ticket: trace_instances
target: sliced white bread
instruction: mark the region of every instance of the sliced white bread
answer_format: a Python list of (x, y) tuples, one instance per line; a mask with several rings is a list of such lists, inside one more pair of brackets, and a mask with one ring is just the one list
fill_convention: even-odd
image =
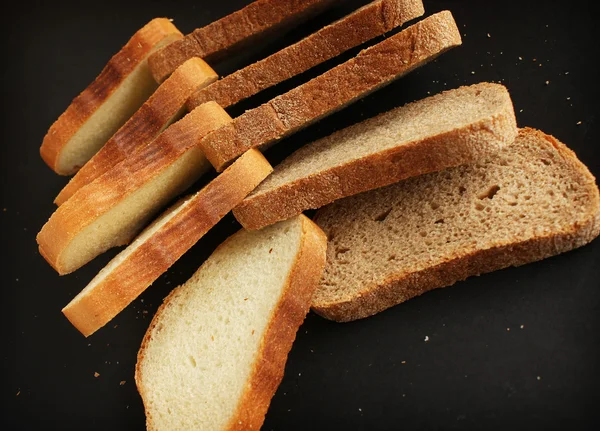
[(356, 57), (289, 91), (254, 109), (248, 111), (220, 130), (207, 136), (201, 143), (202, 148), (209, 160), (218, 171), (222, 170), (237, 157), (250, 148), (258, 147), (263, 148), (300, 129), (309, 125), (384, 86), (420, 66), (425, 64), (447, 50), (461, 44), (460, 33), (450, 12), (444, 11), (430, 16), (381, 42), (360, 52)]
[(326, 237), (318, 227), (303, 215), (258, 231), (240, 231), (225, 241), (184, 285), (175, 289), (165, 300), (154, 317), (140, 348), (136, 370), (136, 382), (145, 406), (147, 427), (151, 430), (260, 430), (271, 399), (283, 376), (286, 361), (297, 331), (308, 311), (312, 295), (322, 273), (325, 262)]
[(328, 234), (327, 267), (311, 306), (319, 315), (338, 321), (349, 321), (367, 317), (432, 289), (451, 285), (468, 277), (508, 267), (535, 261), (579, 247), (593, 240), (600, 232), (600, 198), (595, 179), (572, 151), (553, 137), (532, 129), (522, 129), (515, 142), (498, 153), (473, 163), (410, 179), (382, 188), (340, 200), (318, 211), (314, 221)]
[(298, 214), (305, 210), (319, 208), (338, 199), (394, 183), (403, 179), (474, 161), (494, 153), (514, 140), (518, 132), (511, 98), (505, 87), (498, 84), (483, 83), (448, 91), (401, 107), (367, 120), (303, 147), (279, 164), (272, 175), (248, 196), (234, 211), (237, 220), (247, 229), (257, 229)]
[(375, 0), (345, 17), (323, 28), (298, 42), (287, 47), (216, 82), (208, 87), (197, 90), (190, 98), (187, 104), (188, 110), (212, 100), (226, 108), (254, 95), (265, 89), (291, 78), (350, 49), (381, 35), (423, 14), (424, 8), (421, 0)]
[(167, 18), (158, 18), (151, 21), (135, 33), (123, 48), (111, 58), (100, 74), (80, 95), (75, 98), (67, 109), (50, 128), (43, 141), (40, 151), (43, 160), (58, 174), (69, 175), (74, 173), (89, 160), (144, 102), (157, 87), (148, 67), (147, 59), (150, 54), (170, 43), (184, 37)]
[(185, 102), (194, 91), (215, 81), (219, 76), (202, 59), (192, 58), (182, 65), (164, 82), (160, 86), (138, 110), (75, 175), (54, 200), (59, 206), (72, 196), (77, 190), (96, 179), (122, 160), (130, 155), (143, 145), (148, 143), (173, 122), (180, 118), (185, 111)]
[(219, 59), (232, 50), (242, 45), (247, 45), (260, 36), (299, 22), (303, 19), (329, 6), (334, 0), (257, 0), (247, 6), (204, 27), (195, 30), (184, 38), (169, 45), (151, 56), (149, 62), (152, 73), (157, 82), (161, 82), (165, 79), (179, 66), (191, 57), (199, 57), (211, 62)]
[(136, 298), (188, 250), (269, 174), (273, 169), (258, 150), (253, 150), (246, 153), (199, 192), (177, 204), (147, 228), (123, 251), (116, 256), (62, 311), (72, 324), (86, 337), (92, 334), (110, 321)]
[(197, 180), (210, 166), (197, 144), (204, 135), (231, 121), (231, 117), (216, 103), (210, 102), (200, 106), (164, 131), (152, 144), (143, 147), (91, 183), (83, 187), (55, 211), (37, 236), (40, 253), (61, 275), (72, 272), (108, 249), (117, 246), (127, 244), (156, 213), (162, 207)]

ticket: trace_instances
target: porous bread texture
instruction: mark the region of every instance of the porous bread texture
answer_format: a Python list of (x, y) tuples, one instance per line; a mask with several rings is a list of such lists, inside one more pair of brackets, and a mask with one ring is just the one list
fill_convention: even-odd
[(149, 60), (152, 73), (157, 82), (161, 82), (169, 76), (177, 67), (188, 59), (194, 57), (203, 58), (210, 62), (217, 60), (233, 49), (249, 44), (253, 40), (260, 36), (299, 21), (325, 8), (335, 0), (258, 0), (235, 12), (196, 30), (151, 56)]
[(210, 168), (197, 143), (201, 137), (231, 120), (228, 114), (213, 101), (200, 106), (164, 131), (156, 140), (140, 149), (91, 183), (82, 188), (56, 210), (37, 236), (40, 253), (61, 275), (74, 271), (111, 247), (127, 244), (156, 213), (163, 206), (188, 187)]
[(164, 82), (136, 112), (76, 174), (57, 196), (55, 200), (55, 204), (60, 205), (68, 199), (79, 189), (99, 177), (125, 158), (129, 156), (141, 146), (149, 143), (160, 133), (185, 113), (185, 102), (192, 92), (215, 81), (219, 77), (212, 68), (201, 59), (197, 58), (192, 58), (182, 65)]
[(445, 51), (461, 44), (460, 34), (451, 13), (446, 10), (430, 16), (381, 42), (360, 52), (357, 56), (309, 81), (236, 118), (232, 123), (209, 135), (201, 141), (200, 145), (211, 164), (219, 171), (248, 149), (257, 147), (264, 149), (281, 139), (335, 112), (432, 60)]
[(526, 128), (521, 130), (515, 142), (498, 153), (477, 162), (406, 180), (390, 186), (340, 200), (318, 211), (314, 221), (328, 234), (327, 267), (313, 301), (313, 310), (327, 318), (339, 321), (349, 321), (369, 316), (432, 289), (451, 285), (467, 277), (538, 260), (579, 247), (591, 241), (600, 233), (600, 198), (595, 180), (588, 170), (564, 144), (540, 131)]
[(187, 104), (189, 110), (201, 104), (212, 100), (218, 103), (225, 109), (265, 89), (280, 83), (367, 41), (383, 34), (423, 14), (424, 10), (422, 0), (378, 0), (365, 5), (354, 12), (323, 28), (294, 44), (288, 46), (266, 58), (233, 73), (207, 87), (197, 90), (190, 98)]
[(395, 109), (347, 128), (301, 148), (278, 165), (273, 173), (236, 208), (233, 214), (246, 229), (257, 229), (300, 213), (308, 209), (318, 208), (341, 198), (390, 184), (409, 177), (436, 171), (476, 160), (496, 152), (513, 141), (518, 132), (512, 102), (506, 88), (500, 84), (482, 83), (451, 90)]
[(169, 295), (155, 316), (140, 348), (136, 370), (136, 382), (145, 406), (148, 430), (194, 429), (211, 430), (260, 429), (271, 399), (282, 378), (286, 360), (297, 330), (305, 317), (314, 288), (320, 277), (325, 261), (326, 238), (317, 226), (303, 215), (258, 231), (240, 231), (223, 243), (188, 281)]
[(144, 102), (157, 87), (148, 67), (147, 58), (152, 53), (173, 41), (184, 37), (167, 18), (156, 18), (137, 31), (124, 47), (109, 61), (100, 74), (82, 93), (75, 98), (67, 109), (50, 128), (43, 141), (40, 151), (43, 160), (58, 174), (69, 175), (74, 173), (89, 160)]

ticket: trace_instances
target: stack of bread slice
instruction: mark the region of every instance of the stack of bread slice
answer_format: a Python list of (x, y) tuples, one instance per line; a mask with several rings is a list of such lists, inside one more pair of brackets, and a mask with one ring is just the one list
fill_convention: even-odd
[[(153, 319), (139, 353), (136, 379), (151, 429), (259, 429), (280, 380), (293, 339), (309, 308), (329, 319), (345, 321), (367, 317), (431, 289), (450, 285), (469, 276), (537, 260), (581, 246), (600, 234), (600, 197), (593, 176), (565, 145), (539, 131), (518, 128), (509, 91), (501, 84), (483, 83), (457, 88), (402, 106), (304, 146), (273, 168), (259, 152), (414, 70), (463, 42), (450, 11), (435, 13), (395, 33), (318, 76), (232, 119), (224, 109), (425, 14), (421, 0), (376, 0), (287, 47), (220, 80), (209, 64), (256, 37), (285, 28), (333, 4), (333, 0), (257, 0), (248, 6), (184, 37), (167, 19), (155, 19), (137, 33), (50, 129), (40, 150), (45, 161), (59, 174), (76, 174), (55, 199), (58, 208), (37, 236), (40, 252), (59, 274), (71, 273), (110, 248), (128, 244), (62, 311), (82, 334), (90, 336), (116, 316), (186, 252), (230, 210), (244, 228), (222, 244), (187, 283), (173, 291)], [(219, 175), (197, 193), (178, 201), (147, 227), (152, 218), (213, 166)], [(313, 223), (301, 213), (320, 208)]]

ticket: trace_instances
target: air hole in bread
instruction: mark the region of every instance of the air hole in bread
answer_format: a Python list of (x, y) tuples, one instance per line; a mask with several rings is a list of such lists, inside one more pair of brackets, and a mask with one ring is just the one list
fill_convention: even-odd
[(464, 186), (459, 186), (458, 190), (461, 195), (465, 193), (466, 189)]
[(439, 204), (434, 202), (430, 204), (432, 205), (431, 206), (432, 210), (435, 210), (439, 208)]
[(541, 161), (544, 165), (549, 166), (547, 165), (551, 165), (551, 161), (550, 161), (546, 159), (541, 159)]
[(493, 185), (484, 193), (479, 195), (478, 198), (481, 200), (488, 198), (486, 199), (493, 199), (493, 198), (500, 189), (501, 188), (497, 185)]
[(483, 210), (484, 210), (485, 206), (482, 204), (478, 202), (475, 205), (475, 209), (480, 211)]
[(197, 366), (197, 365), (196, 361), (194, 357), (190, 355), (188, 358), (190, 362), (190, 363), (195, 369)]
[(444, 223), (444, 219), (439, 219), (435, 221), (434, 224), (442, 224)]
[(392, 208), (390, 206), (390, 208), (386, 210), (374, 218), (374, 221), (383, 222), (391, 212)]

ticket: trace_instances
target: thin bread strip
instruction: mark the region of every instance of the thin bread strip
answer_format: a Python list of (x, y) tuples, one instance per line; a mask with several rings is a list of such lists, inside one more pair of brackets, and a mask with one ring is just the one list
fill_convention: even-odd
[(102, 175), (122, 160), (130, 155), (138, 148), (148, 143), (173, 122), (177, 120), (185, 111), (184, 104), (192, 92), (213, 82), (218, 79), (218, 75), (201, 58), (192, 58), (178, 68), (152, 95), (140, 108), (84, 166), (77, 173), (58, 195), (55, 200), (56, 205), (60, 205), (68, 199), (79, 189)]
[(579, 247), (593, 240), (600, 232), (600, 198), (595, 179), (572, 151), (553, 137), (536, 130), (527, 128), (521, 130), (515, 142), (498, 153), (474, 163), (419, 177), (338, 201), (318, 211), (315, 220), (329, 236), (328, 263), (319, 288), (313, 300), (313, 309), (322, 316), (338, 321), (349, 321), (369, 316), (435, 288), (449, 286), (468, 277), (535, 261)]
[(40, 253), (62, 276), (75, 270), (110, 248), (128, 243), (160, 208), (192, 184), (210, 167), (197, 144), (204, 135), (230, 121), (229, 115), (216, 103), (210, 102), (200, 106), (164, 131), (153, 143), (142, 148), (88, 185), (82, 188), (56, 210), (37, 236)]
[(75, 98), (67, 109), (50, 128), (43, 141), (40, 151), (41, 156), (51, 169), (61, 175), (69, 175), (74, 173), (89, 160), (144, 102), (157, 87), (148, 67), (147, 59), (150, 54), (171, 42), (184, 37), (167, 18), (158, 18), (151, 21), (135, 33), (123, 48), (111, 58), (98, 77), (79, 95)]
[(257, 0), (242, 9), (220, 19), (204, 27), (195, 30), (182, 39), (171, 44), (151, 56), (149, 60), (150, 68), (154, 77), (157, 82), (162, 82), (180, 65), (190, 58), (199, 57), (211, 62), (216, 61), (230, 51), (240, 47), (265, 34), (298, 22), (328, 7), (334, 0)]
[(297, 332), (309, 308), (311, 297), (321, 275), (325, 262), (326, 238), (320, 229), (305, 216), (300, 216), (259, 231), (240, 231), (225, 241), (184, 285), (175, 289), (165, 300), (154, 317), (140, 347), (136, 369), (135, 380), (145, 407), (147, 428), (153, 430), (194, 429), (203, 430), (260, 430), (271, 400), (283, 377), (286, 360)]
[(190, 98), (187, 105), (189, 110), (208, 101), (214, 100), (224, 108), (231, 106), (265, 89), (284, 81), (369, 40), (381, 35), (423, 14), (424, 8), (421, 0), (378, 0), (364, 6), (356, 11), (328, 26), (264, 59), (242, 69), (205, 88), (197, 90)]
[(228, 125), (209, 135), (201, 141), (202, 148), (208, 159), (219, 172), (237, 157), (250, 148), (259, 147), (263, 148), (296, 131), (311, 124), (359, 99), (432, 60), (440, 54), (451, 48), (461, 44), (459, 31), (450, 12), (444, 11), (433, 15), (411, 26), (399, 33), (361, 52), (354, 58), (330, 70), (308, 82), (264, 104), (241, 115)]
[(128, 247), (114, 258), (62, 311), (72, 324), (86, 337), (92, 334), (105, 325), (126, 307), (172, 265), (270, 173), (273, 169), (258, 150), (251, 150), (246, 153), (227, 169), (200, 191), (167, 211), (156, 221), (142, 232)]
[(305, 210), (319, 208), (338, 199), (387, 185), (411, 177), (474, 161), (494, 153), (514, 140), (518, 133), (512, 101), (506, 88), (498, 84), (483, 83), (448, 91), (395, 109), (355, 125), (301, 148), (277, 166), (273, 174), (247, 197), (234, 211), (235, 217), (246, 229), (257, 229), (298, 214)]

